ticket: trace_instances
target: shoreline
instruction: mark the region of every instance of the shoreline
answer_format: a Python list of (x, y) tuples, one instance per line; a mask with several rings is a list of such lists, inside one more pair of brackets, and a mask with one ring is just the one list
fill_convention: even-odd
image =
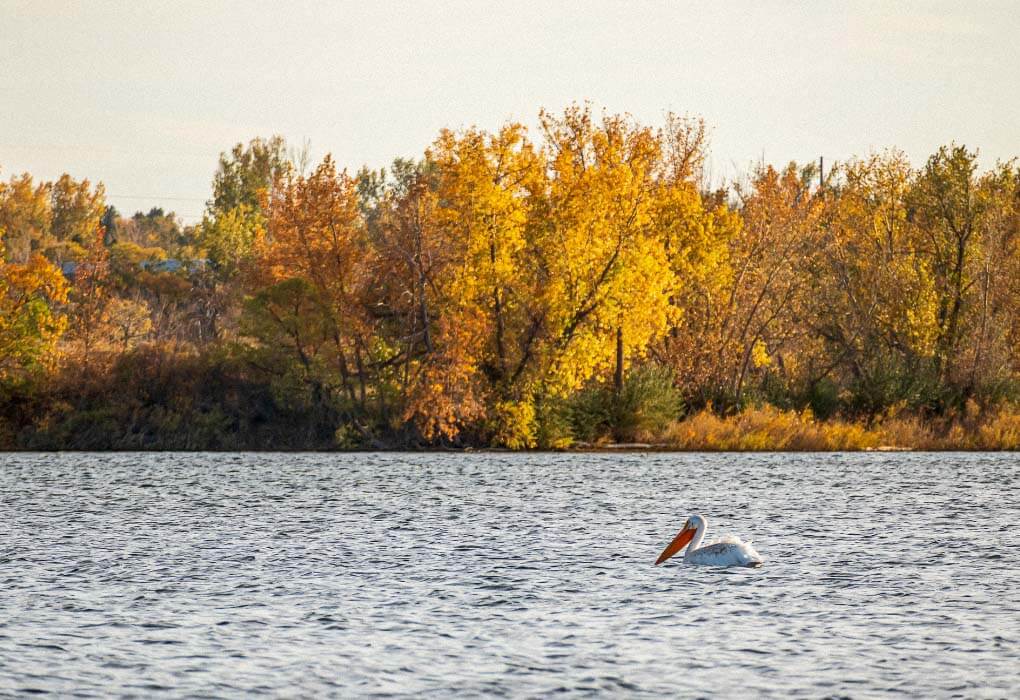
[(968, 454), (981, 454), (1020, 453), (1020, 448), (971, 448), (965, 447), (919, 448), (884, 446), (875, 448), (843, 449), (738, 449), (680, 448), (663, 445), (645, 445), (641, 443), (611, 444), (599, 446), (574, 447), (558, 449), (513, 449), (494, 447), (433, 447), (416, 449), (403, 447), (396, 448), (276, 449), (93, 449), (59, 449), (51, 450), (29, 449), (0, 449), (0, 456), (32, 454), (54, 455), (67, 454), (254, 454), (495, 454), (678, 454), (837, 454), (878, 453), (947, 454), (955, 453)]

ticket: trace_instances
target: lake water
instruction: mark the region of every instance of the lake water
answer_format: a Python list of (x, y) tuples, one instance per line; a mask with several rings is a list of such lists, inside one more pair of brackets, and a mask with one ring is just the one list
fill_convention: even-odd
[[(1020, 456), (1007, 454), (163, 454), (0, 454), (0, 693), (100, 696), (542, 695), (564, 690), (573, 695), (834, 696), (1017, 697), (1020, 693)], [(757, 571), (686, 568), (679, 557), (656, 569), (651, 563), (694, 511), (709, 518), (709, 537), (728, 532), (753, 539), (767, 563)]]

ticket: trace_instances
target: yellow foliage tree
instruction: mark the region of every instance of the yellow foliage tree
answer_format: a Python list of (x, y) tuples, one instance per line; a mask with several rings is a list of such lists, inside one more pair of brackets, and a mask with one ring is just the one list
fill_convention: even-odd
[(712, 401), (711, 389), (715, 384), (721, 366), (718, 345), (733, 314), (730, 298), (734, 276), (731, 264), (731, 246), (741, 231), (742, 221), (738, 213), (721, 203), (714, 204), (705, 200), (690, 181), (666, 179), (658, 187), (654, 213), (655, 229), (663, 242), (669, 262), (673, 286), (671, 300), (675, 310), (668, 332), (661, 343), (653, 347), (654, 357), (672, 369), (677, 381), (688, 397), (698, 397), (705, 401)]
[(923, 365), (933, 356), (936, 333), (934, 283), (929, 264), (908, 218), (907, 198), (911, 186), (912, 170), (902, 153), (892, 152), (846, 163), (833, 169), (841, 182), (839, 190), (827, 199), (824, 220), (826, 234), (817, 264), (809, 270), (815, 292), (804, 322), (821, 342), (810, 360), (812, 381), (835, 376), (842, 383), (853, 383), (866, 408), (882, 406), (902, 374), (922, 375)]
[(54, 308), (67, 301), (68, 285), (60, 270), (39, 254), (32, 254), (26, 263), (6, 263), (2, 242), (3, 231), (0, 229), (0, 382), (17, 381), (52, 364), (56, 356), (57, 344), (67, 325), (67, 318)]
[[(445, 382), (432, 381), (424, 384), (447, 396), (455, 386), (461, 409), (452, 413), (462, 419), (477, 416), (483, 403), (491, 399), (514, 402), (517, 398), (517, 384), (528, 362), (535, 333), (533, 329), (535, 289), (527, 237), (531, 192), (542, 177), (541, 162), (520, 125), (508, 124), (494, 135), (472, 129), (460, 134), (444, 130), (426, 156), (436, 173), (432, 229), (440, 233), (443, 251), (442, 275), (435, 276), (436, 312), (442, 320), (437, 329), (435, 353), (425, 361), (430, 367), (425, 375), (434, 377), (438, 366), (446, 367)], [(441, 432), (449, 438), (456, 434), (457, 421), (448, 421)], [(464, 391), (468, 386), (474, 389), (470, 396)]]
[(8, 258), (11, 262), (26, 263), (33, 252), (41, 252), (53, 243), (51, 231), (52, 227), (52, 204), (50, 194), (52, 186), (50, 183), (35, 183), (31, 175), (25, 173), (20, 176), (12, 177), (8, 183), (0, 182), (0, 231), (5, 232), (4, 236)]
[(574, 106), (558, 117), (545, 112), (541, 115), (549, 177), (543, 191), (536, 194), (537, 217), (532, 230), (537, 286), (542, 307), (542, 337), (530, 379), (544, 393), (565, 396), (596, 374), (607, 374), (613, 367), (643, 355), (650, 343), (664, 334), (674, 309), (669, 302), (674, 286), (664, 242), (654, 229), (655, 175), (661, 152), (657, 134), (623, 116), (606, 116), (599, 122), (593, 119), (590, 108)]

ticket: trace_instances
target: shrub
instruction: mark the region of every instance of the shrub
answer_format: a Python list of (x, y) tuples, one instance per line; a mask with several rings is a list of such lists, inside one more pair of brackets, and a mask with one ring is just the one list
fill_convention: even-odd
[(497, 446), (505, 447), (511, 449), (521, 449), (535, 447), (536, 443), (536, 413), (534, 405), (528, 402), (510, 401), (496, 402), (493, 408), (490, 421), (492, 433), (492, 443)]
[(631, 370), (626, 377), (621, 391), (617, 392), (612, 385), (603, 383), (592, 384), (571, 397), (569, 414), (571, 429), (577, 439), (587, 442), (596, 442), (611, 437), (620, 443), (651, 438), (660, 434), (680, 415), (683, 405), (681, 394), (674, 384), (671, 371), (665, 367), (649, 364)]
[(571, 429), (568, 404), (561, 398), (545, 396), (547, 397), (536, 397), (535, 402), (536, 434), (536, 443), (539, 448), (546, 449), (564, 449), (570, 447), (574, 442), (574, 436)]
[(601, 383), (594, 383), (584, 388), (573, 395), (568, 404), (567, 417), (569, 430), (575, 439), (583, 442), (594, 443), (607, 439), (611, 431), (612, 415), (612, 391)]
[(681, 395), (675, 385), (671, 371), (666, 367), (650, 364), (631, 370), (625, 379), (622, 390), (618, 394), (614, 394), (611, 403), (611, 417), (613, 434), (616, 440), (625, 442), (643, 439), (660, 434), (681, 414), (683, 405)]

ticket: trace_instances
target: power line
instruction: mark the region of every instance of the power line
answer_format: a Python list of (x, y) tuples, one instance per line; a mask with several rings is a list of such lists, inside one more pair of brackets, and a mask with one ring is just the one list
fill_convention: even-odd
[[(41, 150), (72, 151), (82, 151), (98, 153), (126, 153), (137, 154), (137, 149), (131, 146), (109, 145), (38, 143), (24, 143), (20, 144), (10, 143), (0, 143), (0, 149), (28, 151)], [(216, 158), (221, 151), (217, 148), (215, 152), (207, 151), (176, 149), (146, 149), (146, 153), (151, 154), (207, 160)]]

